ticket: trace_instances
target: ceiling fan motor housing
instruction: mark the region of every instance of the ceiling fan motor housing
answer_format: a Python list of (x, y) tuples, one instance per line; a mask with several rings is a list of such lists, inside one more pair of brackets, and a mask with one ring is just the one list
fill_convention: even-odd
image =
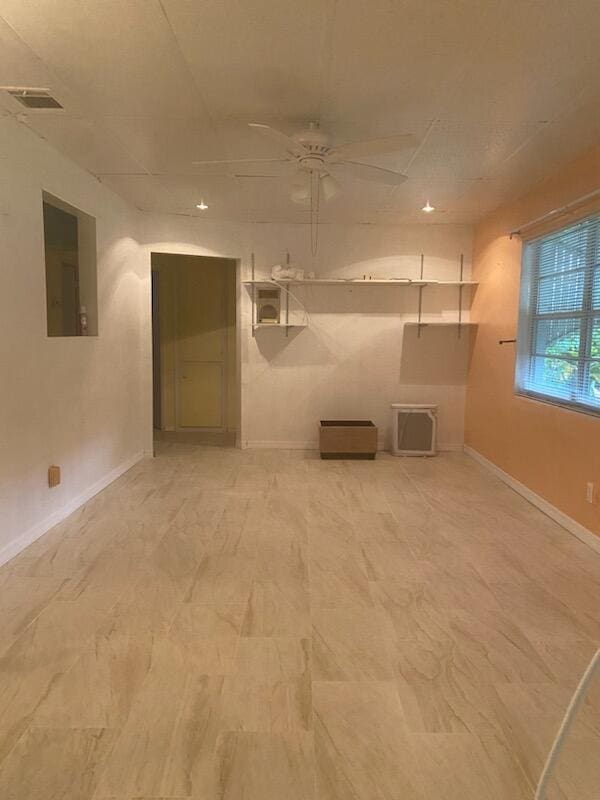
[(327, 134), (320, 130), (318, 123), (310, 122), (308, 128), (298, 133), (294, 138), (305, 146), (310, 149), (314, 146), (315, 150), (321, 148), (326, 149), (329, 142), (329, 138)]
[(325, 172), (324, 158), (321, 154), (312, 153), (306, 156), (302, 156), (298, 159), (300, 167), (305, 170), (320, 172)]

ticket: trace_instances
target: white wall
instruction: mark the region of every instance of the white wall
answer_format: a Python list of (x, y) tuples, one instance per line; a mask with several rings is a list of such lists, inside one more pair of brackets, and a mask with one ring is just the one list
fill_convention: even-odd
[[(444, 447), (462, 446), (468, 335), (465, 328), (459, 341), (456, 328), (425, 328), (419, 340), (415, 328), (405, 328), (403, 322), (416, 319), (418, 292), (417, 288), (355, 287), (301, 287), (298, 292), (310, 312), (310, 327), (285, 335), (284, 330), (260, 330), (252, 338), (250, 293), (241, 286), (242, 440), (247, 446), (315, 446), (318, 419), (329, 417), (372, 418), (380, 428), (381, 439), (388, 442), (391, 401), (439, 403), (439, 442)], [(465, 253), (465, 280), (470, 276), (472, 230), (469, 226), (437, 225), (387, 226), (357, 225), (322, 225), (317, 259), (311, 258), (308, 226), (269, 224), (215, 223), (189, 218), (143, 215), (141, 235), (148, 261), (150, 252), (194, 253), (240, 259), (243, 278), (250, 278), (250, 255), (254, 251), (258, 277), (269, 275), (271, 264), (281, 263), (288, 248), (295, 263), (320, 276), (370, 274), (374, 277), (419, 277), (420, 253), (425, 253), (425, 277), (456, 281), (459, 276), (459, 254)], [(428, 288), (424, 291), (424, 312), (427, 319), (456, 319), (457, 289)]]
[[(0, 119), (0, 362), (2, 366), (2, 388), (0, 392), (0, 563), (10, 557), (141, 456), (147, 436), (146, 429), (148, 399), (141, 395), (146, 386), (149, 291), (149, 271), (135, 238), (138, 213), (18, 123), (6, 117)], [(97, 217), (99, 337), (47, 338), (42, 208), (42, 189)], [(51, 463), (62, 466), (62, 485), (51, 490), (47, 487), (47, 468)]]
[[(282, 262), (287, 248), (296, 263), (323, 275), (419, 276), (419, 253), (426, 253), (425, 277), (457, 279), (459, 253), (466, 253), (465, 278), (470, 274), (471, 230), (466, 226), (418, 225), (400, 227), (322, 225), (317, 259), (311, 258), (307, 226), (205, 222), (198, 219), (140, 214), (13, 119), (0, 117), (0, 356), (4, 381), (0, 397), (0, 562), (7, 560), (152, 448), (150, 253), (154, 251), (222, 256), (241, 260), (242, 278), (250, 278), (250, 253), (255, 252), (258, 273), (267, 276), (273, 263)], [(239, 285), (242, 443), (251, 446), (314, 446), (320, 417), (369, 417), (388, 435), (390, 401), (438, 402), (440, 407), (440, 442), (445, 446), (461, 446), (463, 434), (464, 376), (468, 339), (458, 340), (454, 329), (424, 329), (422, 339), (402, 322), (416, 319), (418, 290), (383, 287), (300, 288), (312, 319), (308, 328), (286, 336), (283, 330), (268, 330), (252, 336), (250, 293)], [(99, 337), (47, 338), (46, 333), (45, 287), (41, 194), (44, 190), (97, 218)], [(441, 320), (455, 312), (456, 290), (425, 289), (425, 314)], [(47, 468), (52, 463), (62, 466), (63, 483), (51, 491), (47, 486)]]

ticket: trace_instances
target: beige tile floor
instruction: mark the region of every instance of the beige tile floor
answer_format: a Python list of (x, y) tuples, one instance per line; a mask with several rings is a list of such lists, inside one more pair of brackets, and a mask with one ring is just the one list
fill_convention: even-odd
[[(531, 798), (541, 766), (572, 690), (600, 639), (600, 558), (462, 454), (443, 455), (431, 460), (381, 457), (374, 462), (321, 462), (314, 454), (280, 451), (239, 451), (163, 440), (155, 460), (145, 460), (0, 571), (0, 798), (7, 800), (113, 800), (190, 798), (208, 800), (513, 800)], [(582, 710), (550, 797), (589, 800), (600, 797), (600, 687)]]

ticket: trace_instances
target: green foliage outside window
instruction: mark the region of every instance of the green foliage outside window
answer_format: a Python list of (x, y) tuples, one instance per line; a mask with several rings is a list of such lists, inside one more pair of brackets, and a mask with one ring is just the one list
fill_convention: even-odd
[[(544, 381), (558, 388), (562, 387), (567, 391), (571, 388), (575, 389), (577, 380), (578, 364), (561, 358), (546, 358), (544, 362)], [(590, 393), (596, 398), (600, 398), (600, 319), (594, 321), (590, 353), (591, 359), (599, 359), (596, 361), (592, 361), (589, 368)], [(578, 358), (579, 354), (579, 331), (575, 331), (558, 338), (546, 346), (545, 353), (549, 355)]]

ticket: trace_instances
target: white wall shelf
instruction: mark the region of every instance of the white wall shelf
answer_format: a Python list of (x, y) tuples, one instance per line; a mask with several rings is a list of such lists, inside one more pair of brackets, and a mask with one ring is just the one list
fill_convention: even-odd
[(331, 285), (342, 286), (365, 285), (379, 285), (409, 287), (423, 287), (431, 285), (450, 286), (458, 287), (463, 286), (477, 286), (479, 282), (471, 281), (450, 281), (407, 279), (318, 279), (291, 280), (275, 280), (271, 279), (261, 280), (250, 280), (244, 281), (244, 285), (253, 286), (291, 286), (314, 285)]
[(463, 327), (470, 331), (476, 328), (478, 324), (473, 322), (458, 319), (453, 321), (413, 321), (405, 322), (404, 326), (408, 328), (416, 328), (418, 337), (419, 339), (424, 328), (438, 328), (445, 329), (450, 328), (456, 331), (460, 340)]
[(283, 329), (296, 328), (303, 328), (308, 327), (308, 323), (292, 323), (288, 324), (284, 323), (265, 323), (255, 322), (252, 326), (254, 330), (259, 329), (268, 329), (273, 328), (278, 329), (285, 328)]
[[(462, 327), (474, 327), (474, 323), (462, 319), (464, 298), (463, 293), (464, 288), (477, 287), (478, 281), (464, 280), (464, 255), (460, 255), (458, 280), (438, 280), (424, 277), (424, 268), (425, 256), (421, 253), (420, 262), (420, 275), (418, 279), (408, 278), (327, 278), (281, 279), (277, 280), (272, 278), (256, 279), (254, 254), (252, 254), (252, 279), (242, 281), (251, 293), (253, 306), (252, 323), (253, 334), (259, 328), (275, 327), (288, 329), (295, 327), (308, 327), (308, 316), (303, 301), (299, 299), (290, 291), (290, 287), (313, 286), (379, 286), (409, 288), (418, 288), (418, 321), (404, 323), (410, 326), (416, 326), (419, 338), (424, 327), (456, 327), (460, 339)], [(437, 287), (454, 287), (458, 290), (457, 303), (457, 321), (423, 321), (423, 292), (426, 287)], [(277, 287), (285, 295), (285, 322), (271, 323), (259, 323), (256, 318), (256, 289)], [(300, 324), (290, 323), (289, 298), (302, 307), (306, 321)]]
[(404, 323), (405, 326), (420, 327), (420, 328), (427, 327), (458, 327), (456, 326), (476, 327), (478, 323), (467, 321), (460, 321), (457, 320), (453, 321), (426, 321), (422, 322), (414, 321), (409, 321)]

